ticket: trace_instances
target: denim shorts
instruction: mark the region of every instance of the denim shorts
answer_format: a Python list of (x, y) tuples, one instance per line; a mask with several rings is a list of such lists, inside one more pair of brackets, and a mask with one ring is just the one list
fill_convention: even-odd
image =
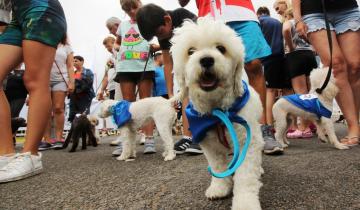
[[(360, 27), (360, 13), (359, 8), (353, 8), (355, 9), (350, 9), (334, 12), (330, 12), (327, 14), (330, 26), (330, 29), (336, 33), (336, 34), (340, 34), (344, 33), (349, 30), (354, 31), (358, 31)], [(312, 13), (314, 14), (303, 15), (303, 20), (308, 27), (308, 33), (314, 32), (319, 30), (326, 29), (326, 27), (324, 19), (324, 14), (322, 13)]]
[(260, 27), (258, 22), (253, 21), (235, 21), (233, 22), (228, 22), (227, 25), (233, 29), (241, 38), (245, 48), (245, 63), (247, 63), (253, 60), (265, 57), (271, 54), (271, 49), (268, 44), (263, 35)]
[(66, 21), (64, 12), (58, 0), (16, 0), (18, 1), (13, 1), (12, 20), (5, 30), (0, 36), (0, 44), (5, 44), (18, 46), (22, 47), (22, 40), (32, 40), (57, 48), (58, 43), (60, 42), (66, 32)]

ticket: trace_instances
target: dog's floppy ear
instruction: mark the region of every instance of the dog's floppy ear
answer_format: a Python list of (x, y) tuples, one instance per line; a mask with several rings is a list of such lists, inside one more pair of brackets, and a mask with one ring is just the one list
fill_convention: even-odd
[(244, 92), (242, 84), (242, 79), (243, 65), (243, 60), (241, 59), (240, 58), (235, 67), (234, 78), (234, 95), (237, 96), (241, 96), (243, 93)]

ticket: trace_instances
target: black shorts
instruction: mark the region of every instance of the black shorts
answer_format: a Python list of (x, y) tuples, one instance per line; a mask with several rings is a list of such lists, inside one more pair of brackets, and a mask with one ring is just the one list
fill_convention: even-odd
[(291, 83), (285, 68), (285, 57), (281, 55), (282, 56), (274, 56), (268, 57), (263, 60), (264, 72), (265, 77), (266, 85), (267, 88), (280, 89), (291, 88)]
[(125, 82), (132, 82), (136, 84), (140, 82), (142, 80), (153, 80), (155, 77), (155, 71), (147, 71), (143, 72), (118, 72), (115, 77), (114, 80), (114, 81), (118, 83)]
[(291, 79), (298, 76), (303, 75), (309, 76), (311, 71), (315, 68), (317, 68), (317, 64), (315, 56), (313, 51), (309, 50), (297, 50), (299, 51), (294, 51), (286, 55), (286, 67), (288, 74), (290, 78)]

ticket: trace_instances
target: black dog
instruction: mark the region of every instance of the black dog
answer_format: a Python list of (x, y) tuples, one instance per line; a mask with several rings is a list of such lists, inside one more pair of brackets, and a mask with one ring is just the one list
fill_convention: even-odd
[[(71, 140), (73, 141), (72, 148), (68, 151), (71, 152), (75, 152), (77, 147), (79, 143), (79, 139), (81, 136), (82, 140), (82, 150), (86, 149), (86, 145), (91, 145), (95, 147), (98, 145), (97, 140), (94, 133), (95, 129), (95, 125), (96, 126), (98, 122), (96, 118), (92, 117), (88, 118), (86, 114), (80, 114), (75, 117), (73, 121), (69, 132), (63, 146), (63, 149), (67, 147)], [(88, 142), (85, 141), (88, 139)]]
[(26, 120), (23, 118), (20, 117), (16, 117), (11, 119), (11, 127), (12, 131), (13, 139), (14, 144), (16, 144), (16, 134), (17, 130), (21, 127), (26, 127), (27, 125)]

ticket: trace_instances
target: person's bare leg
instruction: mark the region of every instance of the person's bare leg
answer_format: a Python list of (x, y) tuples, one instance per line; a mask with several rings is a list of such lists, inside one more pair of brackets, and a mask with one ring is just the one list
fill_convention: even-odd
[[(152, 85), (152, 80), (144, 80), (140, 82), (138, 86), (139, 90), (139, 94), (140, 98), (141, 99), (149, 97), (151, 97), (152, 89), (153, 83)], [(146, 137), (147, 136), (153, 136), (154, 122), (152, 121), (142, 127), (142, 129)]]
[[(338, 38), (339, 44), (346, 61), (348, 69), (349, 80), (353, 93), (355, 101), (356, 109), (356, 113), (359, 114), (360, 110), (360, 56), (359, 58), (360, 52), (360, 48), (358, 47), (360, 44), (360, 31), (352, 32), (354, 31), (349, 31), (345, 33), (338, 36)], [(359, 115), (357, 115), (358, 120), (359, 119)]]
[(62, 139), (64, 126), (65, 117), (64, 114), (64, 103), (66, 95), (66, 92), (62, 91), (53, 91), (52, 94), (52, 102), (54, 116), (55, 126), (55, 137), (57, 141), (60, 141)]
[(275, 102), (275, 97), (277, 89), (270, 88), (266, 88), (266, 124), (271, 125), (273, 125), (273, 120), (274, 122), (273, 116), (272, 109)]
[(182, 102), (182, 114), (183, 130), (183, 136), (192, 137), (192, 133), (191, 132), (189, 129), (189, 125), (187, 117), (185, 111), (186, 107), (189, 103), (189, 99), (188, 98), (184, 98)]
[[(15, 152), (12, 138), (11, 125), (11, 117), (9, 104), (6, 97), (4, 92), (2, 89), (2, 85), (0, 85), (0, 125), (1, 129), (0, 136), (0, 155), (10, 154)], [(0, 44), (0, 84), (1, 84), (9, 72), (14, 68), (21, 62), (22, 58), (22, 50), (20, 47), (9, 45)]]
[(262, 116), (260, 120), (260, 124), (265, 124), (267, 120), (266, 119), (266, 95), (265, 78), (263, 73), (261, 61), (259, 59), (255, 59), (245, 64), (245, 70), (249, 79), (249, 83), (255, 90), (259, 95), (262, 103), (263, 108), (263, 112)]
[[(332, 58), (333, 68), (333, 73), (336, 80), (336, 84), (339, 88), (339, 93), (336, 98), (339, 105), (343, 113), (348, 125), (348, 136), (356, 136), (359, 134), (358, 115), (357, 111), (355, 109), (355, 103), (352, 90), (349, 82), (346, 62), (339, 46), (334, 32), (332, 32), (333, 48), (333, 54)], [(330, 63), (330, 54), (328, 40), (323, 38), (326, 37), (326, 30), (321, 30), (319, 31), (310, 33), (308, 37), (315, 50), (319, 55), (323, 64), (328, 67)]]
[(56, 49), (54, 48), (38, 42), (29, 40), (25, 40), (23, 43), (23, 55), (26, 68), (24, 75), (24, 83), (29, 93), (29, 105), (27, 121), (28, 121), (27, 132), (24, 145), (23, 152), (30, 152), (34, 155), (37, 155), (38, 145), (44, 133), (50, 113), (51, 105), (51, 101), (49, 85), (50, 71), (54, 61)]
[(51, 123), (52, 119), (51, 115), (50, 115), (48, 120), (46, 128), (44, 132), (43, 139), (43, 141), (50, 143), (51, 135)]

